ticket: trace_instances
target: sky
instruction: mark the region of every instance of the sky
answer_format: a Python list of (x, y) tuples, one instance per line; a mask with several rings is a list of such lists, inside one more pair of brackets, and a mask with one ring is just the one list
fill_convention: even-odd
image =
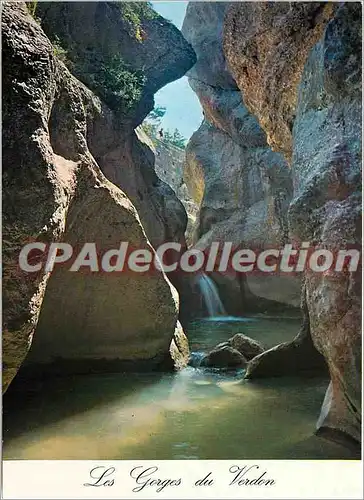
[[(156, 106), (162, 106), (167, 108), (166, 113), (162, 120), (161, 125), (165, 130), (169, 129), (173, 132), (176, 127), (187, 140), (199, 127), (203, 118), (201, 105), (196, 95), (189, 86), (187, 77), (184, 77), (163, 87), (155, 96), (155, 100)], [(152, 2), (153, 8), (161, 15), (175, 24), (181, 30), (188, 2), (172, 0), (173, 1), (156, 1)]]

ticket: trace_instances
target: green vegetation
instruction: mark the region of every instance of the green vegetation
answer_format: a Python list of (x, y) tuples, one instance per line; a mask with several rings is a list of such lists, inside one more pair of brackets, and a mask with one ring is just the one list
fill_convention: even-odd
[(129, 34), (135, 37), (138, 41), (142, 42), (144, 33), (142, 26), (143, 20), (148, 20), (158, 18), (159, 16), (152, 8), (151, 2), (117, 2), (118, 7), (120, 11), (122, 20), (126, 22), (129, 27)]
[(53, 50), (53, 54), (60, 60), (65, 63), (68, 63), (67, 52), (61, 45), (59, 38), (56, 35), (52, 42)]
[(133, 107), (141, 98), (143, 89), (146, 79), (142, 72), (134, 70), (128, 65), (123, 60), (120, 56), (115, 55), (108, 61), (104, 61), (96, 71), (88, 76), (90, 87), (98, 93), (101, 99), (113, 109), (121, 111), (127, 111)]
[(166, 112), (166, 108), (165, 107), (157, 106), (159, 107), (155, 107), (149, 114), (147, 118), (151, 121), (158, 124), (159, 125), (160, 123), (160, 119), (163, 118)]
[(97, 51), (89, 50), (80, 55), (76, 52), (72, 52), (72, 44), (67, 51), (64, 47), (64, 41), (56, 37), (52, 41), (54, 55), (66, 65), (70, 71), (94, 92), (113, 110), (124, 114), (128, 112), (141, 100), (146, 79), (145, 74), (140, 70), (134, 69), (128, 64), (118, 55), (111, 56), (98, 54)]
[[(58, 30), (57, 26), (47, 26), (47, 30), (50, 35), (53, 48), (53, 54), (68, 67), (71, 72), (94, 92), (112, 109), (123, 114), (129, 114), (142, 98), (146, 82), (146, 77), (144, 69), (135, 69), (133, 61), (125, 60), (122, 54), (116, 50), (114, 46), (110, 46), (110, 51), (96, 40), (81, 51), (63, 29)], [(110, 3), (111, 14), (117, 19), (119, 15), (127, 34), (141, 43), (147, 35), (143, 29), (143, 24), (152, 19), (161, 17), (153, 9), (150, 2), (127, 2), (118, 1)], [(35, 12), (40, 10), (40, 6), (37, 10), (38, 1), (28, 1), (27, 7), (30, 14), (36, 19)], [(58, 33), (59, 37), (54, 37), (54, 33)]]
[(38, 0), (34, 0), (36, 1), (26, 1), (26, 6), (29, 13), (33, 18), (40, 26), (41, 23), (41, 19), (36, 14), (37, 9), (38, 5)]
[(164, 132), (164, 137), (163, 141), (167, 143), (167, 144), (171, 144), (178, 148), (183, 149), (185, 149), (187, 141), (187, 139), (182, 136), (182, 135), (177, 128), (176, 128), (173, 133), (173, 134), (168, 130)]
[(151, 139), (156, 146), (160, 140), (167, 145), (172, 145), (180, 149), (185, 149), (187, 141), (182, 135), (176, 127), (173, 133), (169, 130), (163, 131), (163, 139), (159, 135), (159, 131), (161, 128), (161, 120), (166, 112), (166, 108), (162, 107), (156, 107), (147, 117), (143, 124), (143, 128), (146, 133)]

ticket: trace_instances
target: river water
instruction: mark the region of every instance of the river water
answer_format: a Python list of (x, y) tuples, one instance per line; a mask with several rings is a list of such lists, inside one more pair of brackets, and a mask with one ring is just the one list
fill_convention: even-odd
[[(225, 373), (188, 367), (178, 373), (84, 375), (32, 383), (28, 389), (10, 389), (4, 399), (3, 459), (145, 459), (329, 459), (352, 458), (350, 450), (313, 435), (315, 424), (328, 382), (321, 378), (273, 378), (257, 382), (242, 380), (243, 372)], [(191, 347), (194, 352), (205, 351), (241, 331), (269, 346), (295, 337), (301, 321), (297, 318), (276, 318), (262, 316), (243, 320), (226, 319), (196, 321), (188, 328)]]

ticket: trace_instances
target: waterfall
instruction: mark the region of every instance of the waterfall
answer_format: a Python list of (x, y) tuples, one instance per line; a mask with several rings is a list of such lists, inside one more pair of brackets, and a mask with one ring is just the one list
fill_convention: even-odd
[(199, 277), (199, 286), (207, 308), (208, 313), (210, 317), (225, 316), (226, 312), (223, 305), (219, 295), (218, 290), (213, 280), (204, 273)]

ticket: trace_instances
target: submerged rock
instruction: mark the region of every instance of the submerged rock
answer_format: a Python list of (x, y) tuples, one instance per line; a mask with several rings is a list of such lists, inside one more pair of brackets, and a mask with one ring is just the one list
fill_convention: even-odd
[(215, 349), (205, 356), (201, 361), (200, 366), (204, 367), (217, 368), (243, 368), (246, 366), (247, 362), (246, 358), (237, 350), (228, 345), (224, 345)]

